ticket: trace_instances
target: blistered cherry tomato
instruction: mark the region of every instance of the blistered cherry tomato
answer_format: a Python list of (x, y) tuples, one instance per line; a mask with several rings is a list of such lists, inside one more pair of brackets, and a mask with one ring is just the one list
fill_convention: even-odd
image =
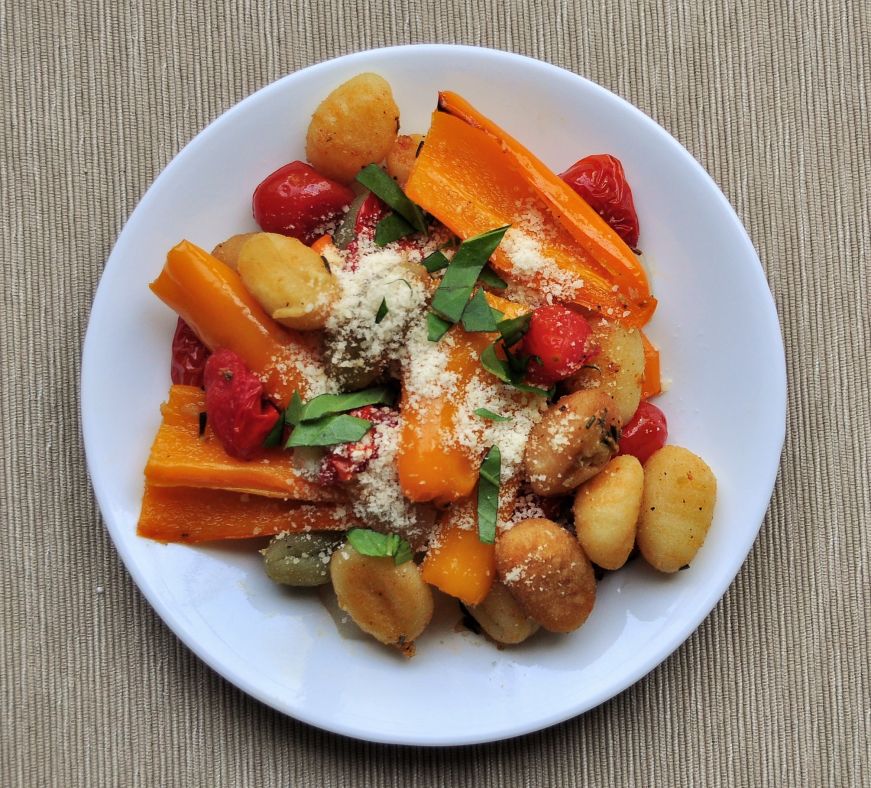
[(297, 238), (306, 244), (310, 244), (328, 230), (330, 224), (346, 210), (354, 198), (353, 190), (321, 175), (309, 165), (300, 161), (294, 161), (275, 171), (259, 184), (253, 195), (253, 210), (255, 219), (263, 231), (279, 233)]
[(643, 464), (653, 453), (665, 445), (668, 433), (665, 414), (656, 406), (645, 400), (640, 403), (634, 415), (622, 429), (621, 438), (619, 442), (619, 454), (633, 455)]
[(238, 355), (229, 349), (222, 348), (215, 351), (206, 363), (204, 375), (207, 421), (229, 455), (242, 459), (251, 459), (262, 447), (267, 436), (278, 420), (279, 412), (265, 401), (263, 384)]
[(560, 175), (615, 231), (633, 251), (637, 248), (639, 233), (639, 223), (632, 195), (621, 162), (616, 158), (607, 154), (585, 156)]
[(580, 369), (586, 361), (594, 355), (596, 350), (591, 341), (591, 328), (584, 318), (565, 306), (554, 304), (537, 308), (531, 315), (529, 328), (522, 341), (522, 352), (532, 357), (527, 370), (527, 376), (532, 383), (549, 385), (569, 377)]
[(171, 371), (171, 379), (173, 384), (203, 387), (203, 380), (204, 368), (210, 353), (208, 349), (199, 339), (190, 327), (183, 319), (179, 317), (172, 342)]
[(318, 480), (320, 484), (327, 485), (349, 482), (359, 473), (365, 470), (371, 461), (377, 458), (379, 454), (378, 434), (374, 426), (381, 424), (388, 424), (393, 427), (399, 427), (399, 413), (389, 408), (368, 405), (351, 411), (350, 415), (373, 422), (373, 426), (360, 441), (329, 447), (321, 463)]

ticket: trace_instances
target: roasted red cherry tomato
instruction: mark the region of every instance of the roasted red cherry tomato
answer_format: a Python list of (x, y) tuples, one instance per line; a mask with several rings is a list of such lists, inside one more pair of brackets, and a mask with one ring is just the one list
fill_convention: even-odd
[(202, 343), (190, 327), (183, 319), (179, 317), (172, 342), (171, 379), (173, 384), (187, 385), (203, 387), (203, 380), (204, 368), (210, 353), (206, 346)]
[(206, 363), (204, 373), (206, 413), (209, 424), (229, 455), (242, 459), (251, 459), (262, 447), (267, 436), (279, 419), (279, 411), (264, 401), (263, 384), (238, 355), (229, 349), (222, 348), (215, 351)]
[(294, 161), (275, 171), (260, 183), (253, 194), (253, 211), (255, 219), (263, 231), (279, 233), (297, 238), (306, 244), (310, 244), (328, 230), (330, 224), (346, 210), (355, 197), (352, 189), (322, 176), (309, 165), (300, 161)]
[(527, 376), (532, 383), (548, 385), (567, 378), (579, 370), (588, 359), (595, 354), (596, 350), (591, 341), (591, 328), (584, 318), (565, 306), (554, 304), (538, 308), (532, 313), (528, 330), (523, 339), (521, 347), (523, 353), (532, 357), (527, 370)]
[(560, 175), (615, 231), (630, 248), (637, 249), (639, 233), (639, 223), (632, 195), (621, 162), (616, 158), (607, 154), (585, 156)]
[(666, 416), (659, 408), (648, 401), (642, 401), (633, 416), (622, 429), (621, 438), (619, 442), (619, 454), (626, 454), (635, 456), (642, 464), (656, 451), (664, 446), (668, 436)]
[(377, 458), (379, 454), (378, 434), (374, 427), (381, 423), (395, 427), (399, 426), (399, 413), (389, 408), (368, 405), (351, 411), (350, 415), (371, 421), (374, 425), (360, 441), (329, 447), (321, 463), (318, 480), (320, 484), (327, 485), (349, 482), (359, 473), (365, 470), (371, 461)]

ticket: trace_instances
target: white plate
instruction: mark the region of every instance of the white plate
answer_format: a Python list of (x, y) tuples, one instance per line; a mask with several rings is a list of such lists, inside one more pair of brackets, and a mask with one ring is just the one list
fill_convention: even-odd
[[(121, 233), (97, 290), (85, 343), (81, 383), (84, 438), (92, 481), (107, 527), (134, 580), (161, 617), (196, 654), (235, 685), (277, 709), (325, 729), (369, 740), (430, 745), (484, 742), (537, 730), (588, 710), (631, 685), (678, 647), (709, 613), (733, 579), (754, 541), (772, 492), (785, 429), (785, 365), (777, 316), (758, 258), (737, 217), (715, 184), (686, 150), (643, 113), (599, 86), (556, 67), (507, 53), (454, 46), (414, 46), (364, 52), (327, 62), (285, 77), (241, 102), (198, 135), (155, 181)], [(449, 605), (418, 643), (418, 655), (408, 662), (371, 641), (342, 636), (315, 595), (286, 593), (265, 578), (258, 555), (230, 546), (163, 546), (135, 536), (144, 466), (168, 387), (169, 345), (176, 317), (147, 290), (171, 246), (184, 237), (207, 248), (230, 234), (252, 229), (251, 193), (260, 180), (283, 163), (303, 156), (307, 121), (318, 101), (343, 80), (368, 69), (382, 74), (393, 85), (405, 132), (425, 132), (438, 88), (457, 90), (559, 171), (586, 154), (608, 152), (623, 160), (640, 214), (641, 243), (660, 305), (649, 334), (661, 345), (665, 376), (674, 384), (658, 402), (669, 417), (670, 440), (703, 455), (719, 478), (719, 496), (710, 536), (690, 569), (670, 577), (656, 574), (639, 561), (602, 581), (593, 615), (581, 630), (569, 636), (539, 636), (523, 647), (499, 650), (475, 635), (453, 632), (457, 609)]]

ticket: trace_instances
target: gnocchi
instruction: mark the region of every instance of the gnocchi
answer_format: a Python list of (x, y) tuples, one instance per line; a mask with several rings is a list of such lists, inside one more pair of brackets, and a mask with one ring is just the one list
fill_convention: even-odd
[(540, 421), (531, 429), (524, 456), (524, 464), (533, 492), (545, 496), (566, 494), (597, 474), (618, 450), (619, 424), (611, 398), (605, 393), (593, 390), (582, 390), (561, 398), (545, 412)]
[(424, 140), (423, 136), (419, 134), (401, 135), (396, 138), (387, 155), (385, 164), (388, 174), (395, 179), (400, 186), (404, 187), (416, 160), (418, 151)]
[(640, 402), (645, 363), (643, 341), (639, 330), (626, 328), (616, 323), (601, 320), (593, 322), (593, 341), (599, 345), (599, 354), (567, 382), (567, 388), (571, 391), (594, 389), (607, 393), (613, 400), (615, 413), (621, 426), (627, 423), (633, 416)]
[(320, 255), (297, 239), (273, 233), (256, 233), (243, 243), (238, 254), (238, 272), (245, 286), (272, 317), (287, 327), (300, 330), (314, 330), (324, 326), (339, 288)]
[(330, 93), (315, 110), (308, 129), (306, 144), (306, 155), (313, 167), (323, 175), (345, 184), (351, 183), (366, 164), (382, 162), (390, 151), (399, 130), (399, 110), (394, 100), (389, 83), (377, 74), (362, 73), (345, 82)]
[(640, 511), (644, 476), (641, 464), (635, 457), (624, 455), (613, 458), (598, 475), (585, 483), (577, 490), (574, 501), (573, 510), (576, 533), (579, 541), (588, 557), (597, 565), (608, 570), (616, 570), (624, 565), (635, 543), (636, 526)]
[(565, 530), (550, 520), (535, 518), (522, 521), (500, 535), (496, 542), (496, 564), (498, 576), (525, 612), (547, 630), (554, 632), (570, 632), (581, 626), (592, 611), (596, 595), (596, 583), (592, 566), (577, 541)]
[(255, 233), (242, 233), (231, 236), (224, 241), (216, 245), (211, 252), (213, 256), (220, 260), (234, 270), (238, 270), (238, 263), (239, 253), (242, 247), (248, 239), (257, 234)]
[(329, 569), (330, 557), (335, 547), (341, 543), (341, 535), (326, 533), (283, 533), (273, 538), (268, 546), (261, 551), (267, 575), (276, 583), (297, 587), (308, 587), (326, 584), (330, 581)]
[(330, 574), (339, 605), (359, 627), (382, 643), (396, 647), (407, 656), (413, 656), (415, 639), (424, 631), (433, 614), (433, 598), (431, 589), (423, 580), (416, 565), (411, 560), (396, 566), (393, 558), (361, 555), (348, 543), (333, 553), (330, 563)]
[(490, 638), (499, 643), (507, 645), (515, 645), (521, 643), (538, 631), (540, 625), (526, 613), (505, 585), (500, 582), (495, 582), (486, 598), (480, 603), (467, 609)]
[(668, 445), (653, 454), (644, 465), (644, 482), (637, 536), (637, 543), (642, 556), (655, 568), (663, 572), (675, 572), (691, 562), (704, 542), (712, 521), (716, 495), (716, 480), (711, 470), (703, 460), (685, 448)]

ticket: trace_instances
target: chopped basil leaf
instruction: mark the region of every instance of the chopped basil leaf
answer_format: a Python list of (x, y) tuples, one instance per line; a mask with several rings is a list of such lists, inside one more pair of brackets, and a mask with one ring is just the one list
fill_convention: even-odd
[(499, 447), (494, 445), (488, 452), (481, 465), (478, 484), (477, 507), (479, 540), (484, 543), (493, 544), (495, 539), (499, 497), (501, 466), (501, 453)]
[(528, 331), (531, 318), (531, 312), (511, 319), (500, 321), (497, 327), (505, 343), (506, 347), (510, 347), (517, 343)]
[(474, 410), (474, 413), (478, 416), (486, 420), (497, 422), (507, 422), (512, 421), (511, 417), (503, 416), (488, 409), (482, 407)]
[(460, 246), (449, 264), (432, 300), (432, 309), (445, 319), (453, 323), (459, 322), (480, 273), (489, 258), (498, 246), (509, 226), (507, 225), (465, 240)]
[(345, 250), (355, 236), (355, 230), (356, 222), (359, 211), (369, 192), (364, 190), (354, 198), (347, 213), (343, 217), (334, 234), (334, 244), (340, 249)]
[(497, 340), (489, 345), (481, 354), (480, 358), (483, 367), (500, 380), (521, 391), (551, 398), (555, 392), (555, 388), (548, 390), (529, 385), (521, 381), (524, 372), (514, 367), (520, 366), (514, 356), (506, 350), (506, 357), (511, 361), (501, 359), (496, 352), (496, 348), (501, 342)]
[(485, 266), (478, 275), (478, 281), (482, 284), (494, 289), (503, 290), (507, 288), (507, 282), (497, 275), (489, 266)]
[(296, 390), (292, 396), (291, 400), (285, 412), (284, 417), (286, 423), (295, 426), (300, 422), (302, 413), (303, 405), (302, 400), (298, 392)]
[(263, 444), (265, 448), (271, 448), (278, 447), (282, 440), (285, 423), (286, 411), (281, 411), (275, 424), (265, 439)]
[(382, 298), (382, 301), (376, 313), (374, 321), (376, 325), (380, 323), (388, 313), (388, 309), (386, 301), (386, 298)]
[(346, 412), (366, 405), (383, 404), (392, 404), (393, 396), (389, 389), (385, 387), (375, 387), (346, 394), (326, 394), (318, 396), (311, 400), (302, 407), (298, 418), (298, 422), (307, 422), (317, 420), (330, 415)]
[(404, 219), (396, 213), (391, 213), (379, 221), (376, 227), (374, 239), (377, 246), (384, 246), (398, 240), (415, 232), (414, 228)]
[(428, 340), (432, 342), (438, 342), (441, 338), (451, 327), (451, 323), (444, 320), (433, 312), (427, 313), (427, 320)]
[(346, 414), (338, 414), (323, 417), (314, 421), (301, 423), (294, 428), (285, 446), (287, 448), (306, 446), (328, 446), (359, 441), (369, 431), (373, 422)]
[(370, 529), (360, 528), (351, 528), (347, 534), (347, 540), (356, 551), (362, 555), (373, 557), (393, 557), (395, 564), (399, 565), (411, 559), (414, 556), (409, 543), (397, 534), (385, 534)]
[(448, 259), (441, 251), (435, 251), (421, 261), (421, 263), (430, 274), (434, 273), (447, 267), (450, 261)]
[(510, 384), (512, 383), (512, 371), (509, 366), (507, 361), (499, 358), (496, 352), (498, 341), (496, 341), (487, 346), (480, 356), (481, 361), (484, 368), (503, 382)]
[(198, 413), (198, 422), (199, 420), (198, 431), (199, 437), (203, 437), (207, 424), (207, 413), (204, 411)]
[(464, 329), (469, 332), (493, 332), (497, 330), (497, 325), (492, 311), (487, 301), (483, 289), (478, 289), (466, 305), (461, 318)]
[(375, 164), (370, 164), (363, 168), (358, 174), (356, 179), (370, 190), (412, 226), (416, 231), (426, 233), (426, 224), (422, 210), (409, 199), (398, 185), (385, 171)]

